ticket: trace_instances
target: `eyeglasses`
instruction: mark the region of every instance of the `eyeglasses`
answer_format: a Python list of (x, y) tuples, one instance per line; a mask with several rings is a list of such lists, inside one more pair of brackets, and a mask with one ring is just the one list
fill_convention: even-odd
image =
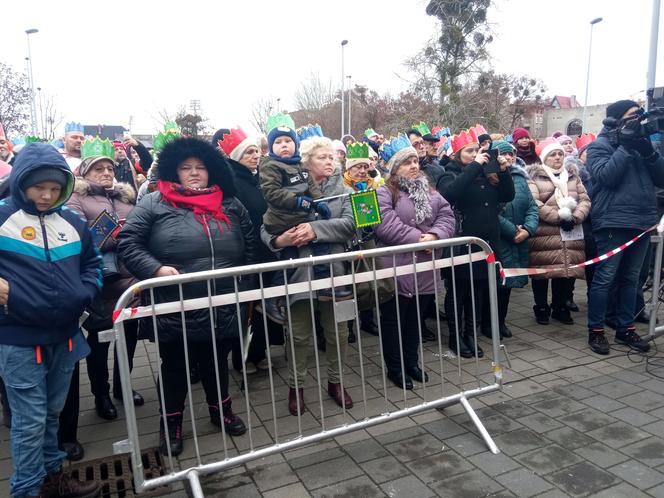
[(413, 141), (412, 145), (414, 148), (418, 148), (426, 146), (423, 140), (419, 140), (414, 142)]

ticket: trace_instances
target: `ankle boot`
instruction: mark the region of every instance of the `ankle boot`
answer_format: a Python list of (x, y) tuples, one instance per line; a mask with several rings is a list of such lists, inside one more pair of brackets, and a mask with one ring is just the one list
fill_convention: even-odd
[(83, 482), (73, 478), (69, 475), (64, 473), (61, 470), (57, 472), (48, 474), (42, 485), (39, 496), (45, 498), (91, 498), (99, 496), (101, 489), (100, 483), (93, 481), (85, 481)]
[(533, 308), (536, 320), (538, 324), (545, 325), (549, 325), (549, 319), (551, 311), (550, 307), (547, 305), (534, 305)]
[[(177, 413), (169, 414), (166, 415), (166, 419), (168, 430), (168, 438), (172, 455), (175, 456), (179, 455), (183, 451), (182, 432), (182, 425), (183, 415), (181, 411)], [(159, 418), (160, 422), (160, 452), (164, 455), (168, 455), (167, 437), (162, 414)]]
[(463, 340), (462, 336), (459, 346), (457, 346), (456, 335), (450, 333), (449, 340), (448, 344), (451, 351), (455, 353), (457, 356), (461, 356), (463, 358), (472, 358), (474, 354), (472, 350), (468, 348), (468, 347)]
[(289, 393), (288, 402), (289, 412), (294, 416), (298, 416), (298, 397), (299, 399), (299, 414), (301, 415), (305, 413), (306, 407), (304, 403), (303, 392), (303, 388), (296, 389), (292, 388), (289, 388)]
[(482, 358), (484, 355), (483, 351), (479, 345), (475, 343), (475, 338), (472, 332), (465, 332), (462, 338), (462, 340), (471, 352), (471, 356), (474, 357), (477, 351), (477, 358)]
[(338, 405), (349, 409), (353, 407), (353, 403), (352, 399), (346, 389), (342, 389), (341, 384), (339, 383), (332, 383), (328, 382), (328, 392), (329, 396), (333, 398)]
[[(223, 417), (223, 428), (226, 433), (232, 436), (238, 436), (244, 434), (246, 431), (246, 427), (243, 422), (232, 410), (232, 401), (230, 396), (221, 402)], [(209, 405), (210, 422), (217, 427), (222, 427), (219, 406), (220, 405), (217, 404), (213, 405)]]
[(575, 324), (573, 318), (572, 320), (571, 314), (568, 308), (564, 305), (552, 305), (551, 319), (552, 318), (564, 324), (569, 325)]

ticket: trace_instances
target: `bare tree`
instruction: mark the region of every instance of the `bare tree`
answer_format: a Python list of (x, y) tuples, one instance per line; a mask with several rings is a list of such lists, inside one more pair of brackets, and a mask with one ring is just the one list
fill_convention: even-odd
[(277, 109), (274, 98), (265, 98), (255, 101), (252, 107), (252, 122), (261, 133), (266, 134), (266, 126), (268, 117)]
[(9, 66), (0, 62), (0, 122), (3, 126), (6, 134), (24, 135), (28, 129), (30, 114), (31, 93), (27, 78), (24, 74), (16, 72)]
[(334, 102), (337, 96), (333, 87), (332, 80), (323, 81), (318, 73), (312, 72), (307, 80), (301, 83), (294, 96), (294, 103), (297, 109), (311, 114), (312, 116)]
[(44, 95), (41, 103), (42, 119), (42, 129), (43, 139), (52, 140), (55, 138), (55, 129), (59, 127), (65, 117), (63, 115), (59, 110), (56, 105), (54, 97), (51, 95)]

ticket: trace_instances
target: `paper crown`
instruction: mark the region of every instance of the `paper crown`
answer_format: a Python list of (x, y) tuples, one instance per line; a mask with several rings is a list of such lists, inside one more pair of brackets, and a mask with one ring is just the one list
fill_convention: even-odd
[(115, 148), (108, 138), (103, 140), (98, 136), (92, 139), (86, 139), (81, 148), (81, 158), (84, 159), (101, 156), (114, 161), (114, 154)]
[(377, 136), (378, 134), (373, 128), (369, 128), (365, 130), (364, 135), (366, 138), (370, 138), (373, 136)]
[(442, 136), (447, 137), (451, 136), (451, 132), (449, 127), (441, 128), (443, 127), (436, 127), (431, 130), (431, 133), (436, 137), (440, 139)]
[(11, 139), (12, 144), (15, 145), (25, 145), (29, 143), (38, 143), (42, 141), (39, 137), (35, 136), (26, 136), (22, 137), (18, 137), (13, 139)]
[(580, 135), (576, 140), (575, 144), (577, 149), (580, 150), (588, 145), (596, 139), (596, 135), (592, 133), (587, 133)]
[(6, 136), (3, 125), (0, 122), (0, 137), (6, 137)]
[(475, 131), (476, 137), (478, 137), (483, 134), (487, 134), (487, 132), (485, 128), (481, 125), (480, 124), (476, 124), (475, 127), (470, 128), (470, 129)]
[(301, 127), (296, 130), (298, 137), (301, 141), (314, 137), (323, 137), (323, 133), (321, 128), (318, 124), (314, 125), (308, 124), (308, 125)]
[(422, 136), (427, 135), (431, 135), (431, 131), (426, 123), (421, 121), (420, 123), (412, 125), (411, 129), (417, 130)]
[(451, 145), (453, 153), (456, 153), (466, 146), (475, 143), (479, 143), (478, 138), (481, 134), (486, 134), (486, 131), (482, 125), (477, 124), (475, 127), (472, 127), (467, 130), (461, 130), (458, 134), (453, 136), (451, 140)]
[(239, 145), (247, 138), (247, 134), (239, 126), (230, 130), (230, 133), (222, 135), (222, 139), (218, 140), (218, 145), (224, 152), (228, 156), (230, 156), (234, 149)]
[(350, 143), (346, 146), (347, 152), (346, 160), (357, 159), (369, 159), (369, 147), (367, 143), (363, 142), (354, 142)]
[(380, 149), (379, 153), (382, 159), (387, 163), (392, 157), (398, 151), (407, 147), (411, 147), (411, 143), (407, 136), (403, 133), (399, 133), (398, 137), (391, 137), (388, 141), (384, 142)]
[(83, 133), (84, 131), (83, 125), (79, 122), (72, 122), (74, 121), (65, 124), (65, 133), (76, 132), (78, 132)]
[(266, 132), (269, 134), (271, 130), (277, 127), (286, 127), (295, 130), (295, 124), (291, 116), (283, 113), (279, 113), (268, 118), (266, 125)]
[(170, 121), (170, 122), (165, 123), (163, 132), (159, 132), (154, 138), (153, 143), (154, 149), (156, 152), (160, 152), (166, 144), (178, 138), (182, 135), (178, 126), (175, 122)]

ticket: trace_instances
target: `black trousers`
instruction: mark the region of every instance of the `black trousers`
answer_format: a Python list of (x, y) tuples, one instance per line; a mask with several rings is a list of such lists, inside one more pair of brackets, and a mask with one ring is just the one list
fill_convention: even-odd
[(447, 317), (448, 327), (450, 340), (455, 340), (456, 336), (456, 320), (459, 319), (459, 332), (460, 336), (465, 333), (473, 335), (473, 323), (479, 324), (483, 311), (483, 300), (485, 293), (488, 297), (488, 281), (480, 279), (475, 281), (474, 297), (475, 299), (475, 320), (473, 320), (473, 292), (471, 292), (471, 280), (466, 278), (457, 278), (455, 282), (456, 292), (456, 316), (455, 312), (454, 294), (451, 279), (446, 283), (447, 291), (444, 304)]
[(79, 413), (80, 389), (80, 375), (79, 362), (76, 362), (72, 376), (70, 386), (63, 410), (60, 414), (59, 420), (58, 441), (60, 446), (64, 443), (73, 443), (77, 441), (77, 433)]
[[(86, 358), (88, 376), (90, 381), (92, 394), (96, 397), (105, 396), (109, 396), (109, 375), (107, 362), (110, 343), (99, 343), (98, 338), (97, 331), (88, 333), (87, 341), (91, 349), (90, 353)], [(124, 322), (124, 327), (130, 372), (133, 367), (133, 359), (137, 343), (138, 320), (129, 320)], [(117, 359), (117, 355), (114, 355), (113, 382), (113, 392), (121, 395), (121, 384)]]
[[(434, 297), (433, 295), (419, 295), (419, 313), (415, 297), (409, 297), (398, 295), (398, 301), (394, 298), (380, 305), (380, 313), (382, 336), (383, 354), (386, 367), (389, 372), (397, 373), (401, 372), (401, 357), (403, 353), (403, 362), (406, 369), (418, 366), (418, 358), (419, 336), (418, 328), (420, 321), (420, 316)], [(401, 335), (402, 349), (399, 344), (399, 323), (401, 328)], [(399, 306), (399, 320), (397, 320), (397, 306)]]
[[(228, 368), (228, 356), (232, 348), (233, 339), (217, 339), (217, 346), (219, 377), (220, 390), (222, 399), (219, 400), (217, 388), (213, 346), (211, 342), (199, 342), (189, 341), (188, 346), (190, 361), (196, 362), (208, 405), (216, 405), (228, 396), (229, 377)], [(168, 414), (183, 412), (188, 391), (187, 384), (187, 372), (185, 360), (184, 345), (182, 341), (160, 342), (159, 348), (165, 399), (164, 406)], [(158, 393), (160, 397), (159, 385), (157, 385)]]
[(575, 279), (571, 278), (555, 278), (551, 279), (532, 279), (532, 286), (535, 304), (538, 306), (548, 306), (548, 295), (549, 281), (551, 281), (551, 305), (554, 307), (564, 306), (566, 301), (569, 297)]

